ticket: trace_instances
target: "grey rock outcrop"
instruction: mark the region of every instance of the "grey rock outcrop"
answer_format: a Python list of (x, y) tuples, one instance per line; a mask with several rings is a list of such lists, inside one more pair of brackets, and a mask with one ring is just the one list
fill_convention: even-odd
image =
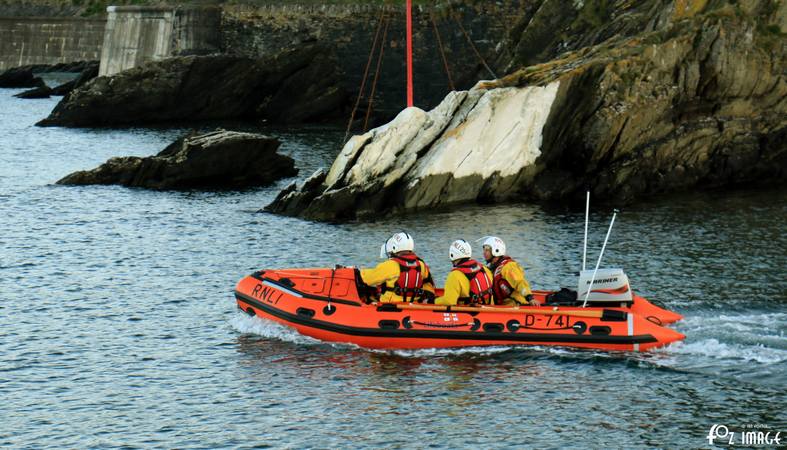
[(68, 94), (39, 125), (80, 127), (151, 123), (184, 120), (259, 119), (285, 123), (315, 121), (337, 113), (345, 100), (345, 94), (336, 84), (336, 63), (322, 46), (312, 45), (281, 53), (272, 57), (258, 59), (228, 55), (175, 57), (153, 62), (109, 76), (96, 78)]
[(99, 65), (99, 61), (91, 60), (83, 60), (81, 61), (75, 61), (62, 63), (48, 64), (35, 64), (23, 66), (23, 68), (28, 69), (35, 73), (45, 73), (62, 72), (79, 73), (83, 72), (91, 67)]
[(297, 174), (293, 160), (276, 152), (280, 141), (264, 135), (219, 130), (210, 133), (186, 137), (178, 140), (156, 155), (149, 157), (120, 157), (112, 158), (94, 170), (74, 172), (56, 183), (71, 185), (110, 184), (157, 189), (181, 189), (204, 188), (234, 189), (266, 185), (276, 180)]
[(38, 87), (45, 85), (42, 79), (35, 76), (31, 68), (29, 67), (17, 67), (8, 69), (0, 74), (0, 88), (27, 88)]
[(42, 81), (39, 86), (29, 90), (24, 91), (18, 94), (15, 94), (14, 97), (26, 99), (34, 99), (49, 98), (51, 94), (52, 90)]
[(51, 96), (64, 96), (73, 90), (83, 85), (94, 78), (98, 75), (99, 64), (95, 61), (84, 61), (68, 64), (60, 64), (52, 66), (41, 65), (37, 66), (27, 66), (33, 70), (37, 68), (43, 73), (58, 71), (71, 72), (79, 71), (79, 75), (70, 81), (64, 83), (52, 88), (48, 87), (42, 79), (36, 77), (37, 82), (34, 88), (14, 95), (15, 97), (29, 99), (49, 98)]

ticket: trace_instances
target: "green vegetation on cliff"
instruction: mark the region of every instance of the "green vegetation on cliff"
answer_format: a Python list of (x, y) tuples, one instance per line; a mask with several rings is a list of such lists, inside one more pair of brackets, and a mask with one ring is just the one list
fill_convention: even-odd
[[(218, 5), (235, 6), (239, 5), (260, 6), (275, 6), (298, 5), (310, 6), (321, 5), (387, 5), (391, 7), (403, 7), (404, 0), (180, 0), (176, 1), (154, 0), (23, 0), (19, 1), (11, 0), (0, 0), (0, 16), (66, 16), (70, 15), (91, 16), (105, 13), (108, 6), (148, 5), (155, 6), (210, 5)], [(486, 0), (413, 0), (413, 4), (418, 6), (440, 8), (448, 4), (479, 5), (484, 4)], [(527, 0), (505, 0), (499, 3), (525, 3)]]

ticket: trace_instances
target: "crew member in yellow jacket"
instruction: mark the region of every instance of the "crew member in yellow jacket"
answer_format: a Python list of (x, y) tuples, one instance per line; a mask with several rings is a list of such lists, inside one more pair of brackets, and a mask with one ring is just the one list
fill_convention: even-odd
[(502, 305), (537, 305), (533, 298), (531, 289), (521, 266), (514, 260), (506, 255), (506, 247), (504, 241), (497, 237), (491, 236), (483, 239), (484, 256), (489, 268), (493, 273), (493, 289), (495, 296), (495, 304)]
[(493, 300), (492, 277), (491, 271), (476, 261), (472, 259), (472, 250), (470, 244), (464, 240), (458, 240), (453, 242), (449, 248), (449, 257), (454, 267), (447, 277), (444, 289), (444, 295), (435, 300), (436, 305), (448, 305), (467, 304), (471, 305), (484, 304), (491, 304)]
[(381, 247), (381, 258), (390, 258), (371, 269), (364, 269), (360, 271), (362, 281), (369, 286), (378, 287), (380, 292), (379, 301), (384, 303), (395, 302), (425, 302), (434, 300), (434, 286), (428, 265), (414, 253), (414, 240), (407, 232), (399, 232), (390, 237)]

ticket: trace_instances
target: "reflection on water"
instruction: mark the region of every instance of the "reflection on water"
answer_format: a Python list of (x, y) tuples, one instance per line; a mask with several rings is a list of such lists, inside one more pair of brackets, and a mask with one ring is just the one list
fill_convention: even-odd
[[(786, 430), (784, 374), (787, 368), (787, 286), (782, 272), (787, 262), (787, 190), (695, 194), (649, 200), (621, 211), (605, 256), (605, 265), (625, 267), (636, 290), (687, 316), (676, 328), (689, 336), (685, 342), (654, 353), (634, 355), (538, 347), (374, 352), (347, 345), (328, 345), (237, 312), (230, 292), (239, 278), (259, 268), (376, 264), (379, 245), (393, 230), (406, 229), (416, 237), (417, 251), (430, 263), (438, 281), (448, 274), (447, 245), (458, 236), (471, 240), (493, 233), (504, 237), (536, 288), (572, 287), (581, 261), (583, 211), (530, 205), (475, 206), (380, 219), (371, 223), (323, 224), (258, 213), (290, 179), (265, 188), (225, 192), (159, 192), (108, 186), (66, 187), (51, 184), (71, 171), (94, 167), (114, 155), (153, 155), (185, 129), (76, 130), (32, 127), (55, 105), (55, 100), (25, 101), (10, 97), (17, 90), (0, 90), (0, 325), (0, 389), (5, 413), (0, 415), (0, 447), (186, 447), (233, 448), (257, 445), (280, 447), (639, 447), (700, 447), (714, 422), (736, 427), (755, 422)], [(266, 130), (283, 140), (282, 151), (295, 157), (303, 178), (331, 161), (343, 131), (320, 128)], [(611, 212), (600, 207), (591, 214), (589, 260), (596, 260)]]

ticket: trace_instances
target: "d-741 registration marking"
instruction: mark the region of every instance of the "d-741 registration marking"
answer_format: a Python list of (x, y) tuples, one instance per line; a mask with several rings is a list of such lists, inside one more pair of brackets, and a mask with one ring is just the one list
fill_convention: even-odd
[(541, 316), (537, 316), (530, 314), (526, 314), (523, 326), (525, 328), (533, 327), (535, 324), (542, 325), (546, 328), (555, 329), (564, 329), (571, 328), (570, 320), (570, 316), (554, 315), (549, 315), (545, 317)]
[(262, 301), (264, 301), (271, 304), (276, 305), (283, 295), (283, 293), (269, 287), (264, 286), (259, 283), (252, 289), (251, 295)]

